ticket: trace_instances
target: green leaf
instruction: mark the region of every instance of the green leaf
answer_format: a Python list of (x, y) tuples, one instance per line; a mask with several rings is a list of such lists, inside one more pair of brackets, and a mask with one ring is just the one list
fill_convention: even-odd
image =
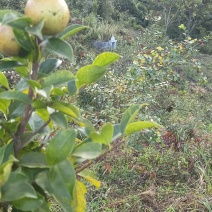
[(70, 44), (67, 42), (58, 38), (50, 38), (46, 41), (45, 42), (45, 46), (47, 50), (56, 54), (60, 56), (64, 57), (70, 61), (73, 62), (73, 50)]
[(2, 22), (3, 25), (8, 25), (14, 28), (23, 30), (24, 29), (26, 28), (24, 27), (30, 26), (31, 23), (31, 19), (27, 17), (22, 15), (21, 17), (18, 13), (14, 13), (14, 12), (12, 13), (8, 13), (4, 15)]
[(65, 160), (60, 163), (55, 165), (50, 168), (49, 172), (43, 172), (37, 175), (35, 182), (42, 188), (47, 191), (50, 195), (54, 197), (54, 198), (61, 206), (65, 211), (69, 212), (73, 212), (73, 209), (71, 205), (71, 202), (74, 196), (74, 192), (75, 184), (76, 180), (75, 173), (73, 166), (69, 161)]
[(12, 68), (24, 66), (22, 63), (15, 61), (0, 61), (0, 70), (5, 70), (12, 69)]
[(2, 23), (2, 21), (5, 15), (11, 13), (15, 13), (17, 15), (21, 16), (21, 13), (11, 10), (0, 10), (0, 23)]
[(0, 85), (4, 86), (5, 88), (9, 89), (9, 84), (7, 79), (5, 75), (1, 72), (0, 73)]
[(5, 144), (4, 146), (1, 146), (0, 149), (0, 166), (2, 164), (4, 157), (4, 155), (6, 148)]
[(18, 209), (22, 211), (33, 211), (39, 209), (41, 207), (45, 200), (43, 196), (42, 195), (38, 194), (38, 198), (37, 199), (29, 198), (26, 197), (15, 201), (13, 202), (13, 206), (17, 209)]
[(90, 134), (89, 138), (93, 139), (92, 140), (92, 141), (97, 142), (103, 144), (109, 145), (112, 140), (113, 134), (113, 125), (111, 124), (108, 124), (104, 125), (99, 133), (93, 132)]
[(58, 34), (57, 37), (62, 39), (64, 40), (70, 36), (71, 36), (84, 29), (89, 28), (88, 26), (83, 26), (78, 24), (75, 24), (68, 26), (65, 30)]
[[(56, 166), (52, 168), (49, 173), (49, 179), (52, 190), (52, 194), (55, 199), (60, 205), (64, 210), (64, 211), (68, 211), (73, 212), (73, 209), (71, 203), (72, 197), (70, 193), (72, 191), (67, 187), (66, 182), (68, 180), (69, 180), (68, 184), (69, 183), (75, 184), (75, 181), (71, 181), (71, 176), (72, 178), (74, 176), (74, 172), (69, 174), (68, 171), (71, 171), (67, 169), (70, 167), (62, 167), (66, 169), (67, 170), (60, 170), (60, 166), (59, 168), (58, 165), (54, 165)], [(64, 178), (66, 176), (69, 178)], [(64, 173), (67, 172), (66, 174)], [(68, 177), (67, 175), (68, 173)]]
[(85, 118), (83, 118), (78, 122), (76, 123), (80, 126), (79, 130), (85, 135), (88, 136), (92, 133), (91, 132), (95, 131), (95, 127), (93, 125), (91, 121)]
[(19, 160), (21, 166), (31, 168), (48, 168), (48, 164), (47, 164), (45, 155), (43, 153), (35, 152), (28, 152), (30, 153), (26, 153), (21, 156)]
[(16, 39), (21, 46), (21, 47), (30, 52), (31, 51), (35, 48), (32, 41), (32, 38), (30, 38), (28, 33), (26, 31), (15, 29), (13, 29), (13, 32), (16, 38)]
[(20, 67), (15, 67), (14, 70), (23, 77), (28, 77), (28, 67), (26, 66), (22, 66)]
[(106, 67), (114, 62), (118, 59), (119, 59), (120, 56), (118, 54), (111, 52), (104, 52), (97, 56), (93, 62), (93, 65), (98, 66), (105, 67), (106, 65)]
[(42, 121), (43, 119), (46, 123), (50, 118), (50, 115), (48, 109), (46, 108), (39, 108), (36, 110), (36, 114), (42, 118)]
[(75, 130), (62, 130), (50, 141), (46, 151), (46, 155), (47, 163), (50, 165), (54, 165), (64, 160), (69, 156), (73, 149), (75, 144), (76, 134)]
[(45, 123), (43, 119), (35, 112), (33, 112), (30, 118), (29, 123), (28, 123), (32, 131), (36, 131), (39, 130), (39, 134), (43, 134), (41, 133), (45, 134), (50, 132), (50, 128), (47, 126), (43, 128), (41, 128), (44, 124)]
[(114, 127), (114, 132), (112, 140), (113, 141), (120, 137), (122, 135), (121, 126), (120, 124), (115, 124)]
[(50, 73), (61, 65), (62, 61), (62, 60), (57, 59), (53, 58), (50, 58), (48, 59), (41, 64), (39, 72), (41, 73), (48, 74)]
[(124, 113), (122, 117), (120, 125), (121, 133), (123, 134), (128, 124), (134, 120), (139, 111), (140, 107), (139, 105), (133, 105), (127, 109)]
[[(0, 187), (2, 186), (8, 181), (12, 168), (14, 162), (17, 162), (17, 160), (11, 155), (7, 161), (5, 163), (1, 164), (0, 169)], [(4, 153), (6, 149), (5, 147), (3, 150), (0, 151), (3, 153), (3, 156), (4, 156)], [(3, 157), (1, 158), (1, 162), (3, 161)]]
[(95, 179), (94, 173), (90, 170), (89, 169), (85, 169), (79, 173), (77, 174), (80, 176), (84, 178), (97, 188), (99, 188), (101, 186), (101, 182)]
[(149, 128), (157, 127), (161, 127), (160, 125), (154, 122), (146, 121), (137, 121), (139, 122), (135, 122), (128, 124), (125, 130), (125, 133), (128, 135), (132, 134), (138, 131)]
[(7, 118), (12, 119), (14, 119), (20, 116), (22, 116), (23, 113), (25, 108), (26, 104), (20, 101), (14, 101), (10, 104), (9, 109), (9, 117)]
[(77, 90), (76, 81), (72, 81), (68, 82), (68, 92), (69, 96), (71, 96), (77, 93)]
[[(7, 161), (12, 159), (14, 158), (10, 155), (14, 155), (13, 143), (11, 142), (8, 144), (7, 145), (4, 153), (4, 157), (2, 163), (7, 162)], [(11, 131), (12, 133), (13, 131), (13, 127), (10, 128), (12, 128)]]
[(68, 123), (66, 118), (64, 114), (60, 112), (55, 112), (50, 115), (52, 120), (54, 121), (56, 125), (63, 127), (61, 128), (66, 128), (68, 127)]
[(94, 65), (88, 65), (79, 69), (76, 75), (77, 80), (76, 83), (78, 89), (84, 85), (87, 85), (97, 81), (99, 79), (105, 74), (106, 70), (106, 68)]
[[(58, 192), (56, 193), (59, 194), (65, 197), (63, 189), (68, 191), (68, 193), (70, 193), (67, 196), (71, 195), (73, 198), (74, 189), (75, 185), (76, 177), (75, 171), (73, 165), (67, 160), (65, 160), (55, 165), (50, 168), (49, 175), (50, 186), (53, 188), (54, 192)], [(60, 189), (60, 183), (56, 183), (58, 182), (56, 181), (61, 182), (61, 184), (64, 184), (64, 188), (62, 188)]]
[(72, 153), (72, 156), (80, 157), (86, 159), (93, 159), (100, 155), (102, 151), (102, 145), (100, 143), (92, 142), (84, 142), (75, 147)]
[(17, 91), (21, 91), (22, 92), (28, 89), (29, 87), (28, 83), (27, 83), (26, 79), (21, 78), (19, 82), (17, 82), (19, 83), (15, 85), (15, 90)]
[(26, 80), (27, 84), (34, 89), (36, 88), (40, 89), (38, 88), (41, 88), (41, 86), (39, 82), (35, 80)]
[(34, 212), (50, 212), (49, 203), (45, 201), (44, 201), (42, 205), (40, 206), (41, 207), (33, 211)]
[(55, 72), (50, 75), (48, 75), (45, 79), (44, 77), (43, 85), (41, 86), (46, 87), (50, 86), (48, 85), (53, 85), (55, 87), (59, 87), (65, 85), (67, 85), (68, 82), (75, 79), (75, 77), (72, 73), (72, 72), (65, 70), (62, 70)]
[(20, 173), (12, 172), (6, 184), (2, 186), (2, 197), (1, 201), (5, 202), (8, 201), (8, 202), (13, 201), (24, 198), (25, 197), (36, 199), (37, 197), (36, 193), (34, 189), (28, 182), (28, 178), (24, 175)]
[(10, 100), (2, 99), (0, 99), (0, 111), (1, 111), (5, 114), (7, 114), (8, 108), (11, 102)]
[(28, 95), (21, 93), (23, 92), (15, 91), (4, 91), (6, 92), (1, 92), (0, 95), (0, 99), (16, 100), (19, 101), (29, 104), (31, 104), (32, 101), (31, 100)]
[(42, 30), (44, 25), (44, 21), (42, 20), (40, 23), (35, 26), (29, 26), (25, 28), (26, 31), (31, 34), (35, 35), (41, 40), (43, 40)]
[(49, 107), (50, 107), (61, 112), (70, 116), (76, 119), (80, 118), (80, 114), (78, 108), (71, 104), (64, 103), (64, 102), (55, 101), (51, 103), (50, 102)]

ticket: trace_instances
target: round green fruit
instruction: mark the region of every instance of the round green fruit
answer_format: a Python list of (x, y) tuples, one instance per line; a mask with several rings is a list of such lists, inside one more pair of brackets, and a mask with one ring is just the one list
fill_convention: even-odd
[(17, 56), (19, 52), (20, 48), (20, 46), (17, 41), (14, 35), (13, 30), (10, 26), (5, 25), (1, 25), (0, 28), (0, 52), (7, 56)]
[(25, 7), (25, 14), (32, 19), (32, 24), (37, 25), (40, 21), (44, 20), (44, 26), (42, 32), (45, 35), (55, 35), (59, 33), (65, 29), (70, 19), (70, 14), (68, 6), (65, 1), (66, 0), (28, 0)]

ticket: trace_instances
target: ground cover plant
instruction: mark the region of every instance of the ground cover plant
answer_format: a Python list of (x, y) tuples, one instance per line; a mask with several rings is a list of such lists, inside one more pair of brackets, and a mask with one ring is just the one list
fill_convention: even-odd
[[(87, 211), (211, 211), (211, 184), (212, 180), (211, 169), (211, 142), (212, 138), (211, 129), (211, 108), (212, 104), (211, 87), (211, 56), (199, 53), (198, 49), (201, 44), (199, 40), (188, 37), (181, 42), (176, 42), (163, 37), (159, 30), (150, 27), (132, 43), (133, 50), (128, 49), (128, 54), (133, 56), (127, 71), (120, 72), (121, 64), (115, 64), (103, 79), (92, 86), (85, 89), (80, 95), (84, 96), (83, 101), (78, 101), (86, 110), (86, 115), (98, 121), (120, 119), (121, 112), (128, 104), (145, 102), (148, 104), (139, 112), (138, 120), (150, 119), (164, 126), (163, 130), (146, 130), (136, 133), (126, 140), (123, 145), (116, 148), (98, 163), (93, 166), (96, 174), (103, 185), (98, 191), (91, 189), (87, 195), (88, 203)], [(111, 115), (115, 107), (116, 116)], [(125, 59), (125, 52), (123, 52), (123, 62)], [(121, 51), (121, 47), (116, 51)]]
[[(2, 112), (1, 127), (1, 151), (4, 152), (0, 167), (1, 183), (1, 209), (5, 211), (12, 206), (13, 211), (37, 211), (37, 206), (46, 211), (82, 211), (212, 211), (212, 194), (212, 119), (211, 115), (212, 101), (212, 61), (211, 56), (203, 53), (210, 53), (210, 42), (212, 38), (208, 35), (198, 39), (189, 36), (183, 23), (175, 28), (181, 39), (177, 41), (165, 36), (162, 25), (164, 18), (144, 30), (129, 14), (119, 13), (120, 17), (125, 17), (125, 21), (116, 23), (95, 15), (95, 6), (98, 1), (86, 1), (83, 11), (79, 10), (83, 1), (70, 1), (70, 5), (75, 7), (73, 20), (88, 24), (92, 29), (79, 25), (72, 25), (56, 36), (57, 41), (54, 46), (51, 41), (56, 37), (39, 37), (43, 34), (39, 25), (34, 28), (23, 28), (20, 24), (25, 17), (21, 15), (11, 17), (8, 12), (2, 14), (1, 19), (5, 25), (11, 25), (14, 29), (16, 38), (21, 45), (24, 56), (8, 58), (2, 55), (0, 66), (3, 70), (1, 77), (1, 106)], [(13, 155), (12, 138), (16, 132), (21, 121), (24, 107), (29, 105), (32, 109), (32, 115), (23, 132), (23, 139), (30, 139), (15, 157), (9, 156)], [(112, 53), (100, 53), (91, 47), (92, 39), (108, 39), (114, 33), (118, 40), (117, 49)], [(13, 195), (14, 186), (10, 190), (11, 176), (18, 176), (25, 179), (24, 185), (35, 190), (34, 196), (20, 198)], [(34, 65), (36, 52), (41, 53), (39, 59), (38, 77), (35, 81), (23, 64)], [(96, 64), (105, 73), (98, 77), (89, 69), (90, 74), (86, 75), (91, 81), (87, 82), (83, 76), (88, 68)], [(75, 59), (68, 54), (63, 54), (59, 44), (61, 41), (72, 47), (76, 53)], [(141, 130), (146, 120), (151, 120), (151, 124), (156, 122), (164, 127)], [(134, 125), (129, 114), (133, 114), (140, 128), (132, 135), (127, 135)], [(17, 29), (30, 36), (33, 47), (29, 49), (27, 39), (21, 39)], [(126, 127), (123, 137), (115, 139), (121, 125)], [(35, 94), (31, 102), (25, 102), (29, 89)], [(30, 190), (17, 190), (19, 194), (31, 195)], [(68, 135), (72, 136), (69, 151), (64, 150), (68, 145)], [(72, 196), (67, 193), (63, 196), (67, 187), (71, 186)], [(57, 170), (69, 177), (60, 179)], [(72, 185), (68, 184), (67, 178), (72, 179)], [(107, 5), (111, 9), (112, 1), (108, 1)], [(22, 67), (14, 67), (14, 62), (18, 63)], [(86, 86), (76, 86), (86, 81)], [(59, 145), (63, 139), (64, 149)], [(110, 15), (104, 13), (106, 18), (111, 19)], [(4, 108), (4, 104), (9, 104), (9, 109)], [(83, 13), (83, 17), (77, 17), (78, 13)], [(79, 208), (73, 199), (79, 201)], [(112, 144), (107, 138), (112, 136)], [(73, 172), (68, 173), (68, 165)], [(105, 60), (109, 61), (106, 69)], [(92, 149), (85, 145), (92, 144)], [(11, 184), (18, 187), (18, 182)], [(176, 2), (161, 1), (172, 4)], [(50, 63), (56, 66), (49, 68)], [(15, 93), (16, 97), (8, 96)], [(85, 185), (88, 191), (85, 195)], [(93, 11), (89, 15), (89, 8)], [(102, 147), (97, 149), (94, 145)], [(50, 186), (45, 186), (48, 181)]]
[[(97, 129), (91, 121), (81, 114), (80, 109), (74, 104), (78, 91), (87, 85), (94, 83), (104, 75), (108, 67), (120, 57), (117, 53), (107, 52), (98, 55), (91, 64), (79, 68), (75, 74), (68, 70), (57, 70), (62, 61), (57, 57), (62, 57), (71, 63), (73, 62), (73, 50), (71, 45), (64, 39), (88, 27), (80, 25), (71, 25), (67, 27), (69, 19), (69, 9), (64, 0), (46, 1), (41, 9), (40, 1), (28, 0), (25, 7), (25, 15), (11, 10), (0, 10), (0, 37), (0, 50), (4, 55), (0, 62), (0, 70), (5, 72), (0, 72), (0, 109), (1, 113), (0, 128), (0, 208), (4, 211), (51, 211), (50, 204), (52, 200), (58, 204), (63, 211), (85, 211), (86, 203), (85, 195), (87, 186), (79, 179), (79, 176), (85, 179), (98, 188), (100, 187), (100, 183), (84, 163), (101, 155), (105, 147), (110, 145), (123, 135), (128, 136), (142, 129), (161, 126), (152, 121), (134, 121), (142, 105), (134, 104), (126, 109), (121, 119), (117, 124), (106, 123)], [(13, 81), (11, 88), (5, 74), (9, 68), (17, 73), (20, 79), (16, 85)], [(54, 59), (49, 55), (58, 55)], [(61, 9), (62, 13), (58, 12), (57, 8)]]

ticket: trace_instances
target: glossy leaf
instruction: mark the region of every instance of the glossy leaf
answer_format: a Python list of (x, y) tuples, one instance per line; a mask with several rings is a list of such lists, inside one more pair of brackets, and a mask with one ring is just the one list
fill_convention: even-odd
[(108, 124), (104, 125), (99, 133), (93, 132), (89, 135), (89, 138), (93, 139), (92, 140), (92, 141), (97, 142), (103, 144), (109, 145), (112, 140), (113, 134), (113, 128), (112, 124)]
[(12, 69), (12, 68), (24, 66), (22, 63), (15, 61), (0, 61), (0, 70), (5, 70)]
[(40, 89), (38, 88), (41, 88), (41, 86), (39, 82), (35, 80), (28, 80), (26, 81), (29, 86), (34, 89), (36, 88)]
[(29, 83), (28, 85), (27, 80), (22, 78), (23, 79), (19, 79), (21, 80), (15, 85), (15, 89), (18, 91), (19, 91), (23, 92), (28, 90), (29, 86)]
[(39, 199), (38, 197), (37, 199), (31, 198), (27, 198), (27, 197), (17, 200), (13, 202), (13, 206), (17, 209), (21, 210), (22, 211), (34, 211), (40, 208), (44, 202), (45, 201), (44, 197), (38, 194)]
[(66, 85), (70, 80), (74, 80), (75, 78), (75, 77), (72, 73), (72, 72), (66, 70), (62, 70), (60, 71), (54, 72), (53, 74), (49, 75), (45, 78), (44, 79), (43, 85), (41, 86), (46, 87), (50, 86), (48, 85), (53, 85), (54, 87), (58, 87), (64, 85)]
[[(55, 187), (53, 186), (57, 184), (56, 181), (61, 181), (61, 183), (64, 183), (67, 190), (72, 197), (73, 197), (73, 195), (75, 184), (76, 176), (75, 171), (73, 165), (67, 160), (65, 160), (51, 167), (49, 173), (48, 177), (49, 177), (50, 184), (55, 191), (56, 192), (57, 192), (57, 188), (55, 188), (60, 186), (60, 184), (59, 184)], [(58, 188), (58, 195), (61, 190), (61, 196), (63, 193), (63, 191)]]
[(50, 170), (48, 174), (48, 180), (50, 188), (50, 193), (61, 206), (64, 210), (70, 212), (74, 212), (71, 203), (74, 194), (75, 182), (76, 181), (75, 172), (73, 166), (70, 162), (66, 161), (62, 161), (62, 162), (50, 168)]
[(26, 28), (24, 27), (30, 26), (31, 22), (31, 19), (25, 16), (21, 16), (17, 13), (13, 13), (15, 12), (11, 13), (8, 13), (4, 15), (2, 22), (2, 24), (11, 26), (12, 27), (17, 29), (21, 29), (22, 30)]
[(4, 91), (6, 92), (1, 92), (0, 95), (0, 99), (16, 100), (19, 101), (29, 104), (31, 104), (31, 100), (28, 95), (21, 93), (23, 92), (15, 91)]
[(85, 136), (89, 136), (91, 133), (91, 132), (95, 131), (95, 127), (93, 125), (91, 121), (85, 118), (82, 119), (78, 122), (77, 122), (80, 127), (79, 129)]
[[(14, 162), (17, 161), (13, 156), (10, 156), (9, 161), (8, 159), (5, 163), (1, 164), (0, 169), (0, 187), (2, 186), (8, 181), (12, 168)], [(5, 147), (4, 152), (1, 153), (4, 153), (6, 148)], [(1, 159), (3, 160), (3, 156)]]
[(35, 35), (41, 40), (43, 40), (42, 30), (44, 25), (44, 21), (41, 21), (40, 23), (35, 26), (29, 26), (25, 28), (26, 31), (31, 34)]
[(9, 112), (10, 110), (9, 117), (10, 119), (14, 119), (20, 116), (22, 116), (23, 113), (25, 108), (26, 104), (20, 101), (12, 101), (12, 102), (9, 107)]
[(20, 67), (15, 67), (14, 70), (23, 77), (28, 77), (28, 67), (26, 66), (22, 66)]
[(100, 188), (101, 184), (101, 182), (95, 179), (94, 173), (90, 170), (89, 169), (85, 169), (79, 173), (77, 174), (80, 176), (84, 178), (97, 188)]
[(9, 10), (0, 10), (0, 22), (1, 24), (5, 15), (11, 13), (9, 14), (14, 13), (17, 15), (21, 16), (21, 13), (15, 12), (17, 11)]
[(121, 126), (120, 124), (115, 124), (114, 127), (114, 132), (112, 140), (113, 141), (120, 137), (122, 135)]
[(65, 114), (77, 119), (80, 118), (80, 114), (78, 108), (71, 104), (67, 104), (62, 102), (57, 101), (53, 101), (55, 102), (49, 104), (49, 108), (50, 107), (59, 111)]
[(64, 160), (69, 156), (73, 149), (75, 144), (76, 135), (76, 131), (74, 130), (62, 130), (57, 133), (57, 134), (50, 142), (47, 148), (46, 152), (46, 156), (47, 162), (50, 166), (59, 163)]
[(4, 157), (4, 155), (6, 147), (5, 145), (3, 146), (1, 146), (0, 149), (0, 166), (2, 164)]
[(89, 28), (88, 26), (83, 26), (78, 24), (74, 24), (67, 27), (67, 28), (57, 35), (57, 37), (62, 39), (64, 40), (70, 36), (71, 36), (84, 29)]
[(70, 44), (67, 42), (58, 38), (49, 38), (45, 44), (45, 46), (47, 50), (56, 54), (60, 56), (64, 57), (70, 61), (73, 62), (73, 50)]
[(50, 58), (48, 59), (41, 64), (39, 71), (41, 73), (48, 74), (50, 73), (60, 66), (62, 62), (61, 60), (53, 58)]
[(79, 69), (76, 75), (77, 80), (76, 83), (78, 89), (82, 87), (83, 85), (87, 85), (97, 81), (99, 79), (105, 74), (106, 70), (106, 68), (94, 65), (88, 65)]
[(100, 155), (102, 151), (102, 145), (100, 143), (92, 142), (84, 142), (75, 147), (72, 153), (73, 156), (80, 157), (86, 159), (93, 159)]
[(122, 117), (120, 125), (121, 133), (124, 133), (125, 129), (128, 124), (134, 120), (139, 111), (140, 107), (139, 105), (133, 105), (127, 109), (124, 113)]
[(160, 125), (154, 122), (146, 121), (137, 121), (139, 122), (134, 122), (127, 125), (125, 132), (128, 135), (132, 134), (136, 132), (144, 129), (156, 127), (160, 127)]
[(77, 90), (76, 81), (72, 81), (68, 82), (68, 92), (69, 96), (71, 96), (77, 93)]
[(0, 87), (2, 85), (3, 86), (8, 89), (9, 89), (9, 84), (7, 79), (5, 75), (1, 72), (0, 73)]
[(21, 156), (19, 160), (21, 162), (19, 162), (21, 166), (31, 168), (48, 168), (48, 164), (47, 164), (45, 155), (43, 153), (35, 152), (28, 152), (30, 153), (26, 153)]
[(105, 67), (106, 65), (106, 67), (113, 63), (117, 60), (118, 60), (120, 56), (116, 53), (110, 52), (105, 52), (100, 54), (95, 58), (94, 62), (93, 60), (93, 65), (98, 66)]
[(42, 120), (44, 120), (46, 122), (50, 119), (50, 115), (48, 109), (46, 108), (38, 108), (36, 111), (36, 113), (40, 118), (41, 116)]
[(55, 124), (63, 128), (67, 128), (68, 127), (68, 123), (66, 118), (64, 114), (60, 112), (55, 112), (50, 115), (51, 117), (51, 118)]
[(0, 111), (1, 111), (5, 114), (7, 114), (8, 108), (11, 102), (10, 100), (2, 99), (0, 99)]
[(25, 197), (32, 198), (36, 199), (37, 197), (36, 193), (34, 189), (28, 182), (28, 178), (24, 175), (20, 173), (12, 172), (6, 184), (2, 186), (2, 197), (1, 201), (5, 202), (8, 201), (14, 201)]
[(38, 129), (40, 134), (42, 133), (46, 134), (44, 133), (49, 133), (50, 131), (49, 127), (47, 126), (43, 128), (41, 128), (45, 123), (45, 121), (35, 112), (33, 112), (30, 118), (28, 123), (32, 131), (37, 131)]
[(23, 30), (13, 29), (13, 32), (16, 38), (16, 39), (21, 46), (23, 48), (28, 51), (30, 51), (34, 49), (34, 47), (30, 37), (29, 38), (29, 34), (25, 31)]

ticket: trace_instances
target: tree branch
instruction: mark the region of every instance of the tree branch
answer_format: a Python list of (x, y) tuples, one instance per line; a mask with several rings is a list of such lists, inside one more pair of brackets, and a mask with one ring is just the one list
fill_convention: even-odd
[[(21, 138), (22, 138), (27, 125), (33, 111), (33, 109), (32, 105), (28, 104), (29, 105), (26, 105), (24, 112), (17, 130), (15, 134), (14, 143), (14, 150), (15, 156), (17, 156), (23, 145), (21, 143)], [(39, 66), (39, 61), (37, 61), (33, 64), (32, 71), (32, 72), (30, 76), (30, 79), (34, 80), (38, 79), (37, 78)], [(34, 95), (34, 92), (32, 88), (30, 86), (29, 88), (28, 95), (30, 99), (33, 99)]]
[(85, 169), (89, 167), (93, 164), (98, 162), (109, 153), (116, 149), (117, 147), (121, 146), (121, 143), (122, 145), (124, 141), (123, 140), (119, 140), (113, 147), (105, 152), (94, 160), (92, 161), (85, 161), (85, 164), (77, 169), (76, 168), (76, 173), (79, 173)]
[(21, 147), (25, 146), (32, 138), (36, 135), (44, 128), (49, 124), (51, 120), (50, 119), (46, 122), (35, 131), (32, 133), (25, 139), (24, 140), (22, 143), (22, 146)]

